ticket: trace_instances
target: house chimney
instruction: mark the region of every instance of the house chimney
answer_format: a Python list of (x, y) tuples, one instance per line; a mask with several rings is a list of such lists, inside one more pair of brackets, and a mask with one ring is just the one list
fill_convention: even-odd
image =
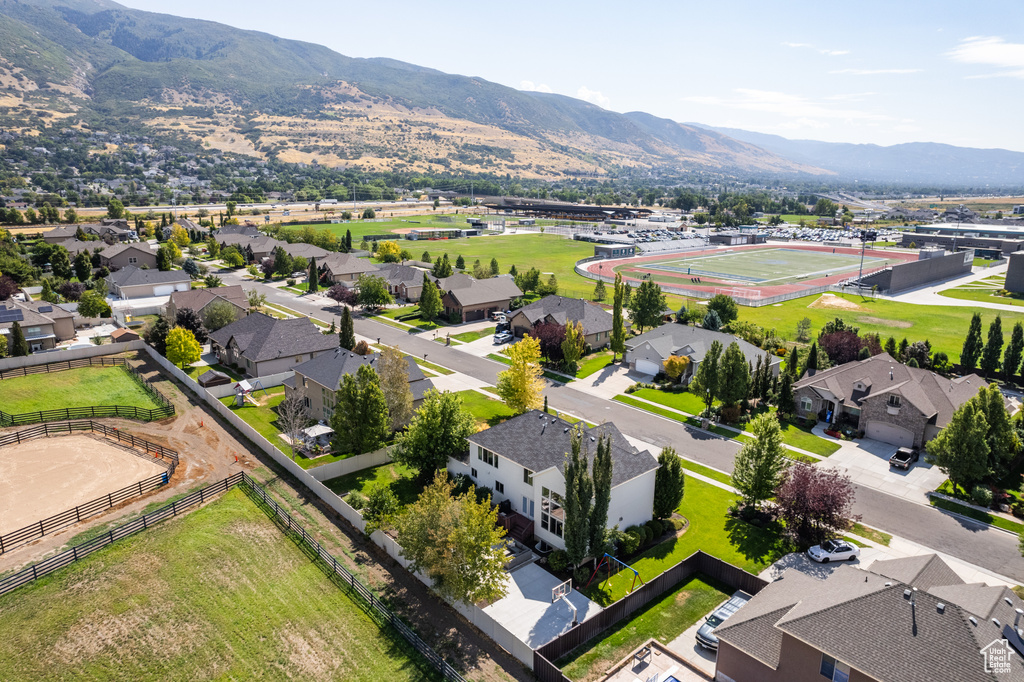
[(889, 373), (890, 379), (891, 380), (893, 380), (893, 368), (891, 365)]
[(939, 614), (943, 614), (945, 610), (945, 604), (943, 603), (939, 603), (936, 605), (936, 609)]
[(1022, 615), (1024, 615), (1024, 610), (1018, 608), (1015, 610), (1016, 616), (1015, 614), (1014, 628), (1019, 630), (1019, 625)]

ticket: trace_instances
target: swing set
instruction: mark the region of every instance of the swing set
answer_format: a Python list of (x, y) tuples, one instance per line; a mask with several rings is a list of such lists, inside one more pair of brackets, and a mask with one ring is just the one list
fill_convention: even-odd
[(605, 553), (602, 557), (585, 587), (588, 587), (598, 575), (602, 567), (607, 565), (608, 575), (608, 581), (623, 568), (633, 572), (634, 578), (628, 593), (632, 593), (635, 589), (637, 580), (643, 585), (645, 584), (643, 580), (634, 568), (609, 554)]

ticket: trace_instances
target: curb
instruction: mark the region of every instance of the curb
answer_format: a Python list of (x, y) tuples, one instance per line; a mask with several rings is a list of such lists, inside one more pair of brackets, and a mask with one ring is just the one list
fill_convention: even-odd
[[(987, 528), (1002, 532), (1013, 537), (1020, 537), (1024, 532), (1024, 528), (1018, 533), (971, 517), (963, 514), (933, 505), (929, 503), (929, 507), (933, 508), (940, 512), (948, 514), (957, 518), (966, 520)], [(929, 498), (933, 497), (952, 502), (961, 506), (967, 506), (961, 504), (960, 501), (951, 499), (942, 494), (932, 491), (927, 494)], [(973, 507), (966, 507), (970, 509)]]

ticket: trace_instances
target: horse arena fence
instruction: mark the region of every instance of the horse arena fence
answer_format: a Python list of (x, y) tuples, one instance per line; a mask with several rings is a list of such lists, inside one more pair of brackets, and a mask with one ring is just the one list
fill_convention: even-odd
[(124, 501), (160, 487), (168, 482), (176, 469), (179, 459), (176, 451), (93, 421), (74, 421), (54, 424), (47, 423), (32, 428), (0, 435), (0, 447), (19, 444), (32, 440), (51, 436), (70, 435), (76, 432), (91, 432), (130, 450), (142, 459), (151, 460), (164, 467), (166, 471), (34, 523), (22, 528), (0, 536), (0, 554), (26, 543), (100, 513)]
[(0, 595), (5, 594), (73, 563), (115, 542), (141, 532), (164, 520), (185, 511), (237, 486), (270, 516), (272, 520), (327, 572), (332, 579), (344, 584), (365, 605), (377, 620), (390, 626), (446, 679), (455, 682), (465, 682), (464, 678), (441, 656), (422, 640), (415, 631), (387, 608), (380, 598), (364, 585), (316, 540), (253, 479), (243, 470), (147, 514), (128, 522), (101, 535), (28, 567), (0, 581)]

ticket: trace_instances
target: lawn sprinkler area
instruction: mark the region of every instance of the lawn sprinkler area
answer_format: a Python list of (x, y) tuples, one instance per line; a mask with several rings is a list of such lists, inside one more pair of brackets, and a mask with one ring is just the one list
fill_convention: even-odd
[[(830, 275), (857, 272), (860, 267), (860, 255), (836, 253), (825, 253), (785, 248), (732, 251), (670, 260), (645, 265), (650, 270), (689, 276), (713, 277), (720, 280), (738, 284), (781, 284)], [(887, 263), (884, 258), (864, 257), (864, 270), (875, 269)]]

